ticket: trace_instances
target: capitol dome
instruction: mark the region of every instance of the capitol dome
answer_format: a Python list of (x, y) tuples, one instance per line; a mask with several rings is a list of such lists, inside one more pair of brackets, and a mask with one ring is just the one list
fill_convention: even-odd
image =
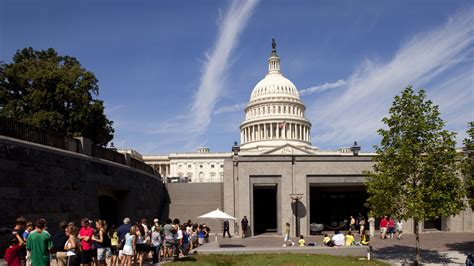
[(241, 138), (241, 150), (254, 151), (263, 151), (272, 149), (289, 144), (295, 147), (306, 150), (315, 150), (316, 148), (311, 146), (311, 133), (310, 135), (311, 123), (304, 117), (305, 107), (302, 101), (300, 100), (298, 91), (295, 85), (280, 72), (280, 59), (276, 53), (276, 45), (273, 39), (272, 46), (272, 53), (268, 60), (268, 72), (264, 78), (256, 84), (251, 94), (250, 100), (245, 109), (245, 120), (240, 124)]

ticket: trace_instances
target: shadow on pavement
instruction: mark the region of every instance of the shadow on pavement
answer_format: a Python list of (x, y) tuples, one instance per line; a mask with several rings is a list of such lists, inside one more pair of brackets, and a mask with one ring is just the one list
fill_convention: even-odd
[(470, 254), (474, 254), (474, 241), (467, 241), (463, 242), (457, 243), (446, 244), (446, 248), (447, 247), (451, 250), (455, 250), (462, 253), (466, 255)]
[(220, 247), (223, 248), (231, 248), (242, 247), (246, 247), (245, 245), (233, 244), (221, 244)]
[[(380, 248), (374, 251), (374, 258), (376, 259), (394, 261), (400, 262), (407, 263), (413, 262), (415, 258), (415, 248), (413, 247), (396, 245), (394, 246)], [(449, 257), (436, 251), (428, 250), (424, 249), (420, 249), (421, 258), (423, 263), (432, 263), (441, 264), (456, 263)]]

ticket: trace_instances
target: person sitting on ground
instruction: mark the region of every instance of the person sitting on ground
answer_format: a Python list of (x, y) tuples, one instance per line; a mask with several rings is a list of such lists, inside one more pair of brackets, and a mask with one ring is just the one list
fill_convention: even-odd
[(298, 243), (300, 247), (304, 247), (305, 246), (305, 242), (304, 237), (303, 235), (300, 235), (300, 239), (299, 239)]
[(335, 246), (344, 246), (345, 242), (345, 240), (344, 236), (340, 231), (336, 230), (335, 233), (336, 234), (332, 237), (332, 241), (333, 241)]
[(334, 242), (331, 239), (328, 234), (326, 234), (324, 235), (323, 244), (325, 246), (332, 247), (334, 246)]
[(367, 231), (363, 230), (365, 231), (362, 231), (360, 242), (361, 245), (365, 245), (365, 246), (369, 245), (370, 237), (368, 233), (367, 235)]
[(353, 236), (351, 231), (348, 231), (346, 236), (345, 237), (345, 246), (350, 246), (354, 245), (354, 236)]

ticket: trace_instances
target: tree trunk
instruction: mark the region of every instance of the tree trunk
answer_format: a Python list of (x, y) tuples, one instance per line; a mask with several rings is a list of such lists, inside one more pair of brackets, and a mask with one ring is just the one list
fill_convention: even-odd
[(414, 219), (414, 228), (416, 239), (416, 241), (415, 254), (416, 252), (414, 264), (416, 266), (418, 266), (421, 260), (420, 253), (419, 244), (420, 246), (419, 239), (419, 221), (416, 219)]

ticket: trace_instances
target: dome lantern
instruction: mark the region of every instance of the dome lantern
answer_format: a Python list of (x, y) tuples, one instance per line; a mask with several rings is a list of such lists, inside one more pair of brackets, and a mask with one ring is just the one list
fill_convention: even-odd
[(276, 53), (276, 43), (274, 37), (272, 40), (272, 52), (270, 57), (268, 60), (269, 65), (269, 69), (268, 74), (280, 73), (280, 60), (277, 54)]

